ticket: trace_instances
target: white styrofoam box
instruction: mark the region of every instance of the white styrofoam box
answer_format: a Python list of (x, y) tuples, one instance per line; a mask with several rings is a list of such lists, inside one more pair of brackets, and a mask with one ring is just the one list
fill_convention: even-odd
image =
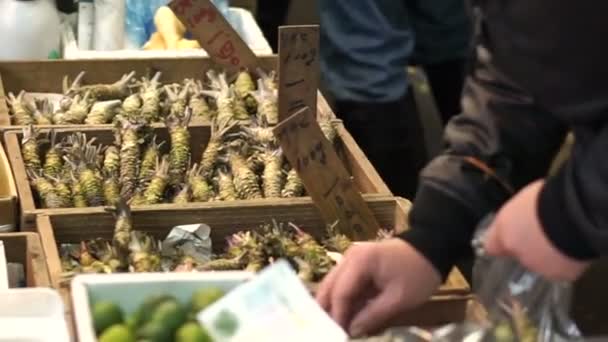
[(251, 272), (228, 271), (226, 272), (185, 273), (154, 273), (132, 274), (86, 275), (78, 275), (73, 279), (71, 284), (73, 305), (78, 341), (83, 342), (96, 341), (91, 315), (91, 304), (100, 300), (108, 300), (117, 303), (126, 314), (132, 314), (148, 296), (161, 293), (175, 296), (182, 303), (187, 302), (195, 291), (206, 286), (220, 288), (227, 292), (255, 276)]
[(13, 289), (4, 291), (0, 291), (0, 341), (57, 342), (65, 342), (70, 341), (68, 329), (64, 314), (64, 307), (60, 295), (54, 290), (43, 288), (31, 288), (27, 289)]
[[(62, 31), (63, 59), (96, 59), (151, 58), (207, 57), (208, 55), (205, 50), (201, 49), (185, 50), (127, 50), (105, 51), (89, 51), (79, 50), (74, 32), (70, 25), (64, 24)], [(227, 19), (231, 22), (240, 35), (257, 56), (272, 55), (272, 49), (263, 34), (251, 12), (241, 8), (231, 7), (227, 15)]]

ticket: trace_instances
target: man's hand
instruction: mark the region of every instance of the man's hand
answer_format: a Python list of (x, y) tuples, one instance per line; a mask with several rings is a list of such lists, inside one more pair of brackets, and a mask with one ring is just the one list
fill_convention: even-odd
[(490, 255), (512, 257), (516, 259), (527, 268), (550, 279), (572, 281), (577, 279), (587, 267), (588, 263), (575, 260), (568, 257), (555, 248), (545, 235), (537, 214), (537, 205), (539, 193), (545, 181), (536, 181), (524, 188), (501, 208), (486, 235), (485, 248)]
[(375, 332), (384, 327), (393, 318), (423, 303), (433, 294), (440, 284), (440, 275), (426, 259), (407, 243), (398, 239), (393, 239), (382, 242), (364, 243), (351, 247), (345, 254), (343, 260), (326, 276), (317, 293), (317, 299), (323, 308), (330, 314), (332, 318), (354, 337)]

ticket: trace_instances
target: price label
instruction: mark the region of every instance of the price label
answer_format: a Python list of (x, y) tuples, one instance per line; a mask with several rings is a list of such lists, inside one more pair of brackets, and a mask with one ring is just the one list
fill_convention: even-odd
[(304, 107), (276, 126), (273, 131), (279, 142), (287, 159), (301, 177), (307, 191), (311, 196), (327, 224), (337, 223), (340, 231), (356, 240), (367, 240), (376, 237), (379, 226), (373, 215), (335, 151), (332, 145), (324, 136), (315, 117), (309, 113), (308, 107)]
[[(279, 28), (279, 64), (278, 68), (279, 88), (279, 110), (280, 120), (286, 119), (302, 108), (307, 107), (316, 109), (317, 103), (317, 92), (319, 80), (319, 25), (306, 25), (304, 26), (287, 26)], [(316, 115), (316, 110), (308, 112), (312, 115)]]
[(188, 29), (215, 62), (222, 65), (228, 69), (237, 70), (243, 68), (247, 68), (254, 69), (257, 65), (257, 58), (253, 52), (233, 28), (210, 0), (173, 0), (168, 6), (172, 9), (175, 14)]

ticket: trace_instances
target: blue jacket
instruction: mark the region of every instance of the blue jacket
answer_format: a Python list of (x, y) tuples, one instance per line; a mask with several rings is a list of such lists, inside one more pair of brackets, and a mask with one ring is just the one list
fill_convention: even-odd
[(406, 77), (405, 68), (415, 58), (417, 63), (430, 64), (465, 57), (468, 52), (470, 34), (468, 17), (465, 12), (464, 0), (320, 0), (321, 42), (321, 66), (323, 81), (336, 99), (364, 102), (386, 102), (393, 101), (404, 95), (408, 86)]

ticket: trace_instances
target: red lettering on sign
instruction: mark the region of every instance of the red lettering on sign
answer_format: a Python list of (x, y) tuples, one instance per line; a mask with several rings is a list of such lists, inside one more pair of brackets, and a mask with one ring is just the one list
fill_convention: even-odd
[(176, 0), (176, 1), (172, 3), (171, 7), (174, 12), (178, 15), (184, 15), (187, 10), (188, 9), (192, 7), (192, 0)]
[(208, 7), (204, 7), (200, 9), (200, 11), (192, 16), (192, 20), (194, 24), (199, 24), (203, 19), (207, 19), (207, 23), (211, 23), (215, 21), (217, 17), (217, 12), (214, 10)]
[(219, 55), (222, 59), (226, 59), (230, 57), (235, 53), (235, 49), (233, 44), (232, 41), (228, 40), (222, 46), (219, 51)]

